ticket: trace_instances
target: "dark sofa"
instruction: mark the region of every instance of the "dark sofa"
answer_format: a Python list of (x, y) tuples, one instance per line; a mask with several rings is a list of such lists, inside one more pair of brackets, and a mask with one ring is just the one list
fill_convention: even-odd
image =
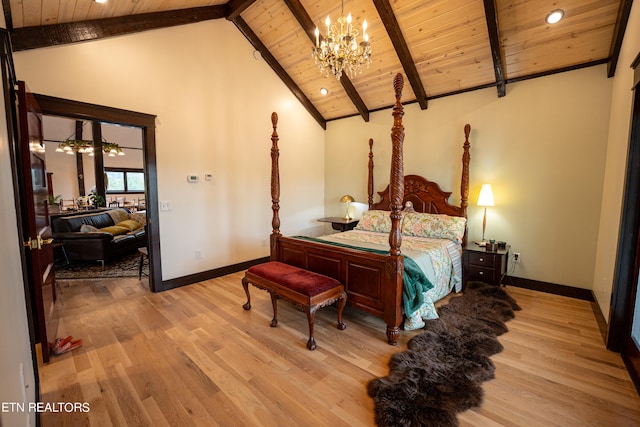
[(144, 214), (129, 214), (125, 209), (113, 209), (90, 213), (51, 217), (52, 236), (55, 242), (62, 243), (64, 250), (69, 261), (99, 261), (103, 264), (107, 261), (125, 253), (134, 251), (141, 247), (147, 247), (147, 240)]

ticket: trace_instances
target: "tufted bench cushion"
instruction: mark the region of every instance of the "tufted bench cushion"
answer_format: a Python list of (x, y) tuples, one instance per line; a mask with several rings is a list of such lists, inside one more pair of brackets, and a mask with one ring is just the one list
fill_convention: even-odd
[(309, 339), (306, 346), (310, 350), (314, 350), (316, 345), (313, 333), (315, 313), (320, 308), (340, 301), (338, 312), (338, 329), (343, 330), (346, 326), (342, 321), (342, 314), (347, 298), (343, 285), (336, 279), (276, 261), (265, 263), (250, 267), (245, 274), (242, 283), (248, 300), (242, 307), (248, 311), (251, 307), (248, 283), (270, 292), (274, 312), (274, 316), (271, 322), (272, 327), (277, 326), (277, 298), (283, 298), (292, 303), (307, 314), (309, 326)]

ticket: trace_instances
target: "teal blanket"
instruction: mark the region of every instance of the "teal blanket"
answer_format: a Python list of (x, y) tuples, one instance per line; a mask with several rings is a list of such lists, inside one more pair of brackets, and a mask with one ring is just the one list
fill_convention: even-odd
[[(432, 284), (425, 275), (415, 261), (404, 254), (403, 300), (403, 307), (406, 315), (409, 316), (418, 310), (424, 303), (424, 293), (433, 288)], [(293, 238), (311, 241), (319, 243), (365, 251), (384, 255), (389, 253), (388, 251), (366, 248), (344, 244), (322, 240), (317, 238), (302, 236), (295, 236)]]

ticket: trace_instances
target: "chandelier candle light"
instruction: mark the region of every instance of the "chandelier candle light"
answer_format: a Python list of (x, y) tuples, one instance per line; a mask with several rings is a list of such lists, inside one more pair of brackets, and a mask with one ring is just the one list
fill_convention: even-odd
[(327, 34), (320, 39), (320, 32), (318, 28), (315, 29), (316, 44), (312, 54), (321, 72), (328, 76), (332, 73), (339, 81), (344, 70), (350, 77), (361, 72), (363, 65), (369, 66), (371, 62), (371, 48), (367, 31), (367, 23), (365, 18), (362, 25), (363, 30), (362, 39), (359, 44), (357, 38), (360, 32), (352, 27), (352, 14), (344, 15), (344, 1), (342, 1), (342, 14), (337, 20), (337, 24), (332, 25), (329, 15), (326, 19)]

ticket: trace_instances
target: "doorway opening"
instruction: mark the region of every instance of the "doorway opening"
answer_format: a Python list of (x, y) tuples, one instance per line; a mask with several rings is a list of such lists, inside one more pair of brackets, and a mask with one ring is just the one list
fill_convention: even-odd
[[(155, 137), (155, 115), (135, 112), (38, 94), (34, 94), (43, 115), (71, 120), (91, 123), (90, 135), (94, 140), (112, 142), (108, 139), (117, 128), (123, 129), (130, 128), (141, 135), (141, 148), (138, 152), (142, 158), (142, 173), (144, 181), (144, 189), (141, 197), (136, 197), (138, 204), (143, 197), (146, 216), (147, 230), (149, 287), (152, 292), (157, 292), (162, 290), (159, 228), (158, 224), (157, 181)], [(95, 192), (107, 201), (107, 197), (114, 196), (117, 202), (119, 195), (114, 188), (109, 189), (104, 173), (94, 173)], [(93, 171), (105, 171), (105, 166), (109, 167), (108, 156), (94, 156), (94, 164)], [(89, 181), (87, 171), (92, 167), (87, 167), (83, 174), (85, 192), (91, 192), (92, 186), (87, 187)], [(76, 186), (79, 195), (81, 187), (76, 179), (75, 187), (64, 191), (75, 191)], [(135, 191), (122, 193), (129, 195), (132, 201)], [(54, 188), (54, 193), (59, 193), (58, 189)], [(54, 153), (60, 156), (64, 154)]]
[[(47, 173), (50, 222), (54, 232), (62, 219), (86, 214), (105, 214), (104, 210), (123, 209), (134, 221), (130, 231), (136, 235), (136, 241), (146, 252), (147, 243), (142, 232), (146, 223), (146, 195), (142, 130), (140, 127), (46, 115), (42, 115), (43, 149), (47, 159)], [(85, 253), (92, 247), (84, 247), (75, 240), (67, 243), (74, 247), (68, 248), (63, 239), (55, 248), (56, 279), (81, 279), (131, 277), (140, 276), (140, 255), (136, 244), (127, 245), (128, 249), (107, 259), (101, 259), (95, 253), (93, 259)], [(99, 136), (92, 129), (100, 129)], [(99, 176), (103, 182), (98, 182)]]

